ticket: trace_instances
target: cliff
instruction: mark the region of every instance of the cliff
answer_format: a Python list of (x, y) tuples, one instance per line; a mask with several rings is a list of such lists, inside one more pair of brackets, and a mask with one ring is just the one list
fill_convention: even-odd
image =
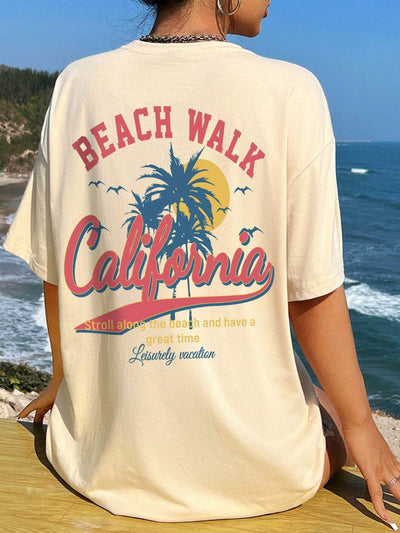
[(21, 69), (0, 65), (0, 171), (18, 173), (30, 171), (36, 155), (43, 121), (51, 96), (58, 72), (51, 73), (29, 69)]

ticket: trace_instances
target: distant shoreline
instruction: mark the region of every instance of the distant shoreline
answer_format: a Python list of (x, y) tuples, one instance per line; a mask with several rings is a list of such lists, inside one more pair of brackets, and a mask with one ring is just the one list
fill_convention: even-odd
[(364, 140), (344, 139), (336, 139), (337, 144), (338, 143), (382, 143), (399, 144), (400, 140)]
[(354, 143), (366, 143), (379, 142), (383, 142), (385, 141), (380, 141), (362, 140), (356, 140), (340, 139), (336, 139), (336, 142)]
[[(6, 198), (9, 191), (13, 190), (15, 194), (18, 188), (21, 198), (29, 179), (30, 173), (20, 173), (0, 171), (0, 189), (1, 199)], [(8, 230), (10, 223), (10, 215), (13, 215), (13, 211), (10, 211), (9, 207), (2, 201), (0, 201), (0, 234), (5, 234)]]
[(5, 186), (11, 184), (19, 183), (23, 182), (28, 181), (30, 174), (28, 173), (24, 173), (6, 172), (0, 171), (0, 187)]

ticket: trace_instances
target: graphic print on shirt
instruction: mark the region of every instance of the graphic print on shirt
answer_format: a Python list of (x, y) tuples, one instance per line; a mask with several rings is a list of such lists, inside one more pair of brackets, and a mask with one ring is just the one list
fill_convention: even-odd
[[(216, 239), (213, 231), (232, 215), (231, 195), (227, 179), (219, 167), (210, 160), (200, 158), (205, 147), (194, 153), (185, 165), (177, 156), (171, 141), (169, 151), (169, 169), (150, 162), (142, 166), (146, 171), (135, 179), (147, 182), (142, 197), (132, 188), (130, 193), (124, 185), (109, 186), (107, 178), (90, 179), (88, 187), (102, 194), (130, 198), (121, 227), (126, 233), (126, 241), (120, 257), (114, 250), (105, 251), (96, 262), (90, 280), (82, 280), (77, 269), (77, 257), (101, 246), (103, 231), (109, 231), (94, 214), (82, 218), (71, 234), (66, 251), (64, 269), (66, 283), (73, 294), (84, 298), (94, 291), (138, 289), (141, 293), (141, 299), (110, 311), (100, 316), (88, 319), (75, 327), (75, 331), (105, 334), (123, 334), (144, 323), (167, 315), (174, 321), (177, 312), (187, 311), (189, 328), (193, 327), (193, 310), (200, 307), (224, 306), (248, 302), (265, 295), (273, 285), (274, 267), (267, 259), (267, 252), (259, 246), (248, 246), (263, 229), (258, 227), (244, 224), (237, 235), (237, 248), (230, 255), (224, 252), (214, 253), (213, 245)], [(253, 192), (249, 186), (235, 188), (233, 194), (237, 197), (244, 197)], [(171, 298), (157, 298), (161, 284), (171, 291)], [(246, 293), (233, 290), (239, 286), (250, 288)], [(225, 294), (221, 294), (221, 284), (228, 289)], [(182, 297), (182, 286), (186, 286), (186, 294)], [(209, 294), (214, 284), (215, 294)], [(201, 287), (208, 289), (201, 295)], [(181, 295), (177, 296), (178, 285)]]

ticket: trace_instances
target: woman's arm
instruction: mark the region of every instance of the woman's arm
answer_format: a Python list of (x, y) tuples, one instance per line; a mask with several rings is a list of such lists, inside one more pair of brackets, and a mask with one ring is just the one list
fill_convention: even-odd
[(359, 367), (344, 289), (340, 288), (327, 295), (309, 300), (293, 302), (289, 302), (289, 315), (297, 339), (307, 359), (314, 371), (324, 390), (332, 402), (338, 413), (344, 428), (365, 424), (372, 417), (363, 378)]
[(16, 418), (26, 418), (30, 412), (35, 411), (34, 423), (42, 423), (45, 415), (53, 407), (60, 384), (64, 376), (63, 369), (61, 350), (59, 322), (58, 287), (54, 285), (44, 282), (44, 294), (47, 324), (52, 353), (53, 367), (53, 376), (51, 381), (47, 387), (41, 392), (39, 396), (28, 404), (19, 414)]
[(60, 336), (59, 321), (58, 287), (57, 285), (53, 285), (44, 281), (43, 284), (46, 315), (47, 325), (51, 348), (53, 364), (53, 380), (60, 383), (64, 375), (63, 371)]
[[(362, 375), (358, 363), (344, 288), (342, 286), (329, 294), (314, 299), (289, 303), (289, 315), (295, 334), (304, 353), (322, 386), (337, 411), (342, 423), (344, 438), (351, 454), (367, 482), (372, 501), (377, 512), (385, 520), (390, 520), (383, 504), (381, 484), (385, 484), (400, 474), (400, 465), (379, 432), (373, 420)], [(400, 482), (390, 486), (392, 494), (400, 500)]]

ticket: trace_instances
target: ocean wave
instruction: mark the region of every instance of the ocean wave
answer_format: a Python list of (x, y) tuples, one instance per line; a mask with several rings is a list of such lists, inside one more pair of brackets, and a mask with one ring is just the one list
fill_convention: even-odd
[(350, 278), (349, 279), (346, 275), (344, 282), (350, 284), (359, 283), (358, 280), (354, 280)]
[(1, 294), (4, 293), (11, 295), (16, 296), (15, 283), (20, 285), (27, 284), (30, 286), (40, 283), (38, 278), (33, 273), (26, 263), (21, 259), (6, 251), (2, 245), (6, 236), (0, 236), (0, 270), (1, 274), (0, 279), (0, 303), (1, 301)]
[(15, 217), (16, 213), (13, 213), (9, 215), (6, 218), (6, 224), (10, 226), (13, 221)]
[(388, 203), (392, 206), (397, 207), (400, 203), (398, 199), (394, 197), (395, 193), (394, 194), (390, 191), (386, 192), (386, 190), (384, 196), (381, 192), (381, 197), (373, 194), (368, 194), (364, 192), (362, 193), (355, 193), (350, 196), (350, 198), (354, 198), (358, 200), (365, 200), (371, 202), (371, 201), (387, 205)]
[(351, 168), (351, 172), (357, 174), (367, 174), (369, 171), (369, 169), (359, 168)]
[(385, 392), (385, 394), (382, 393), (382, 391), (377, 391), (379, 392), (368, 395), (368, 399), (371, 400), (391, 400), (393, 403), (400, 404), (400, 396), (398, 393), (394, 393), (389, 395)]
[(371, 174), (373, 175), (378, 174), (382, 174), (382, 171), (377, 169), (360, 167), (338, 166), (336, 168), (338, 172), (355, 174), (362, 175)]
[[(33, 312), (32, 317), (34, 321), (37, 326), (42, 328), (47, 331), (47, 326), (45, 310), (44, 301), (44, 295), (42, 294), (37, 303), (36, 309), (34, 313)], [(49, 351), (51, 346), (48, 346), (49, 349), (46, 351)]]
[(378, 400), (385, 399), (385, 398), (380, 392), (378, 393), (368, 395), (368, 400)]
[(0, 318), (2, 326), (0, 333), (1, 359), (17, 363), (26, 363), (35, 368), (48, 371), (51, 371), (51, 350), (47, 332), (44, 308), (43, 295), (38, 299), (34, 299), (30, 300), (21, 298), (16, 298), (10, 295), (2, 294), (1, 299)]
[(346, 289), (346, 295), (349, 309), (354, 310), (364, 315), (382, 318), (393, 321), (400, 322), (400, 295), (393, 295), (379, 291), (370, 287), (364, 283), (360, 283), (355, 285), (354, 284)]

